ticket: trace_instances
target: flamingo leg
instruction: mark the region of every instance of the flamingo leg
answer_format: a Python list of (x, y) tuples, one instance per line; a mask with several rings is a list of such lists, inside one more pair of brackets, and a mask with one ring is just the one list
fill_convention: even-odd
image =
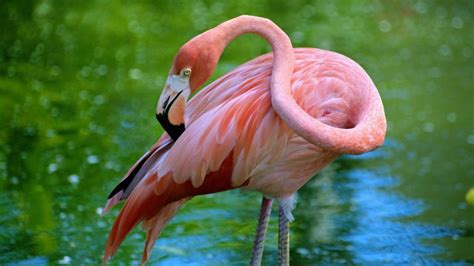
[(289, 266), (289, 252), (289, 234), (290, 236), (289, 227), (289, 220), (285, 214), (284, 208), (280, 203), (279, 210), (279, 224), (278, 247), (278, 265), (281, 266)]
[(272, 200), (267, 198), (263, 196), (259, 216), (255, 239), (250, 262), (250, 266), (257, 266), (261, 265), (262, 258), (264, 247), (264, 243), (269, 220), (271, 211), (272, 204)]

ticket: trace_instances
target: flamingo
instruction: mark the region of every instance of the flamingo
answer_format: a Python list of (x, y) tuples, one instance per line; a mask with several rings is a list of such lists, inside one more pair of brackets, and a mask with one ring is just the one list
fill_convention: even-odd
[[(312, 48), (293, 48), (289, 37), (271, 20), (259, 17), (243, 15), (227, 21), (193, 38), (181, 47), (175, 57), (156, 109), (156, 117), (166, 131), (156, 143), (135, 164), (110, 194), (103, 213), (121, 201), (126, 201), (114, 223), (108, 238), (103, 259), (104, 264), (113, 256), (126, 235), (140, 222), (147, 235), (141, 264), (146, 263), (156, 239), (165, 225), (175, 214), (180, 206), (195, 196), (235, 189), (242, 189), (259, 192), (263, 194), (250, 265), (261, 265), (266, 230), (273, 200), (279, 201), (279, 223), (278, 260), (280, 265), (289, 265), (289, 222), (293, 220), (291, 212), (295, 204), (295, 194), (311, 177), (342, 154), (359, 154), (370, 151), (382, 145), (386, 131), (386, 121), (382, 101), (375, 86), (366, 72), (356, 62), (338, 53)], [(256, 34), (266, 40), (272, 47), (272, 52), (256, 58), (234, 69), (204, 88), (188, 101), (189, 96), (199, 88), (212, 74), (225, 47), (235, 38), (246, 33)]]

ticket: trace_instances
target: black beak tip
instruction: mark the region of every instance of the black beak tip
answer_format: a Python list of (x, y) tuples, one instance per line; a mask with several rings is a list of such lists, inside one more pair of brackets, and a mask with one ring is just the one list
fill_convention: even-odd
[(161, 114), (156, 114), (156, 118), (163, 128), (166, 131), (173, 141), (176, 141), (181, 135), (184, 131), (185, 129), (185, 125), (183, 124), (175, 125), (171, 123), (166, 115), (159, 113)]
[(180, 91), (169, 103), (169, 96), (166, 100), (163, 107), (164, 109), (163, 113), (158, 113), (156, 114), (156, 118), (163, 128), (173, 140), (175, 142), (184, 131), (185, 129), (185, 125), (183, 124), (175, 125), (170, 122), (168, 118), (168, 114), (170, 110), (171, 107), (178, 97), (184, 91)]

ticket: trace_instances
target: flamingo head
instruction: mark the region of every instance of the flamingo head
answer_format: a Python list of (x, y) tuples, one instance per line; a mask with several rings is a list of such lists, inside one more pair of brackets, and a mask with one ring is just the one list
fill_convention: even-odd
[(184, 118), (186, 103), (191, 93), (197, 90), (212, 74), (216, 66), (223, 48), (216, 47), (216, 43), (205, 34), (201, 34), (183, 45), (175, 57), (170, 71), (156, 108), (156, 116), (158, 121), (174, 141), (184, 132), (185, 127), (184, 122)]
[(191, 93), (189, 82), (192, 69), (188, 67), (183, 69), (177, 74), (170, 74), (167, 79), (166, 83), (158, 102), (156, 109), (156, 117), (157, 119), (164, 129), (175, 142), (185, 129), (184, 122), (184, 114), (186, 101)]

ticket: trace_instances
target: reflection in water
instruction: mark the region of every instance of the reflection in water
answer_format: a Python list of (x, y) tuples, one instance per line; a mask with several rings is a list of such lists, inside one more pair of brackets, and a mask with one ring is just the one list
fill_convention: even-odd
[(417, 261), (421, 263), (429, 261), (423, 258), (441, 251), (438, 247), (421, 243), (425, 239), (446, 237), (454, 234), (453, 230), (445, 228), (411, 222), (401, 222), (402, 219), (420, 215), (423, 211), (424, 207), (422, 202), (385, 192), (379, 190), (388, 189), (397, 184), (396, 179), (388, 177), (378, 177), (366, 171), (354, 171), (349, 173), (350, 185), (354, 192), (352, 209), (357, 212), (357, 225), (345, 239), (351, 242), (355, 256), (354, 262), (384, 264), (388, 263), (401, 264)]
[[(47, 0), (32, 1), (8, 1), (0, 5), (0, 73), (0, 249), (0, 265), (99, 264), (108, 231), (118, 210), (105, 217), (98, 216), (108, 193), (137, 157), (142, 154), (162, 132), (154, 119), (154, 107), (174, 53), (182, 43), (203, 30), (238, 14), (249, 13), (270, 17), (288, 32), (295, 46), (318, 47), (348, 54), (368, 70), (380, 91), (385, 104), (389, 128), (386, 145), (382, 149), (360, 156), (345, 156), (320, 173), (300, 191), (292, 231), (292, 261), (294, 265), (347, 264), (375, 265), (386, 264), (451, 264), (466, 265), (474, 263), (474, 209), (465, 202), (466, 191), (474, 185), (474, 138), (472, 109), (472, 59), (474, 55), (473, 10), (471, 1), (447, 3), (427, 1), (365, 3), (289, 1), (258, 1), (250, 6), (241, 3), (202, 1), (160, 3), (144, 0), (123, 3), (108, 1), (53, 3)], [(188, 202), (166, 228), (154, 249), (151, 264), (170, 265), (247, 265), (261, 199), (257, 193), (230, 192), (200, 197)], [(252, 35), (237, 39), (225, 52), (215, 76), (221, 75), (235, 66), (268, 50), (268, 46)], [(112, 265), (139, 264), (145, 236), (137, 229), (125, 240)], [(264, 265), (276, 264), (277, 216), (273, 211), (264, 257)]]

